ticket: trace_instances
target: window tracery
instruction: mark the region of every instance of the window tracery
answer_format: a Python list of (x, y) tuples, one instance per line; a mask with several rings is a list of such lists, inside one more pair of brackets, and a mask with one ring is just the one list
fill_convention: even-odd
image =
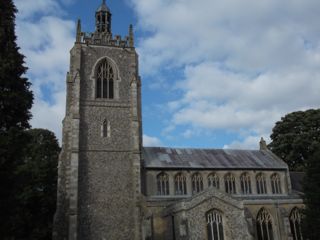
[(161, 173), (157, 175), (157, 195), (169, 195), (169, 178), (168, 174), (165, 173)]
[(240, 176), (240, 180), (241, 190), (242, 194), (252, 194), (251, 183), (251, 179), (249, 174), (248, 173), (244, 173)]
[(182, 173), (178, 173), (175, 177), (175, 194), (178, 195), (186, 195), (187, 193), (186, 178)]
[(99, 64), (97, 68), (96, 75), (96, 98), (100, 98), (113, 99), (114, 97), (114, 73), (113, 69), (111, 65), (107, 59), (103, 59)]
[(221, 212), (217, 210), (211, 210), (206, 214), (207, 222), (207, 230), (208, 240), (224, 240), (223, 225), (223, 221)]
[(256, 181), (257, 193), (260, 194), (267, 194), (266, 180), (264, 175), (261, 173), (256, 176)]
[(257, 232), (258, 240), (273, 240), (273, 231), (272, 220), (271, 216), (267, 210), (263, 208), (259, 211), (256, 221), (257, 223)]
[(195, 173), (192, 177), (192, 191), (193, 193), (197, 193), (201, 191), (203, 191), (203, 180), (202, 176), (198, 173)]
[(212, 173), (208, 176), (208, 187), (215, 187), (219, 189), (220, 186), (219, 181), (219, 177), (216, 175), (218, 174)]
[(225, 190), (226, 192), (231, 194), (235, 194), (236, 192), (235, 178), (231, 173), (227, 173), (229, 174), (226, 174), (224, 178), (225, 186)]
[(301, 224), (302, 220), (301, 215), (299, 209), (295, 207), (296, 208), (293, 208), (290, 214), (289, 219), (290, 223), (290, 227), (293, 238), (293, 240), (303, 240), (302, 234), (301, 231)]
[(281, 184), (279, 175), (276, 173), (271, 176), (271, 181), (272, 193), (275, 194), (281, 194)]

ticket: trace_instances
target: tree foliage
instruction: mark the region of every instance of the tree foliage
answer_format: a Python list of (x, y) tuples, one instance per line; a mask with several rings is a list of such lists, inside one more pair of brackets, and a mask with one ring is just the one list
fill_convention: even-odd
[(9, 131), (11, 127), (22, 129), (29, 128), (29, 120), (31, 117), (30, 109), (33, 101), (33, 95), (29, 88), (31, 87), (28, 79), (23, 76), (26, 72), (27, 69), (24, 65), (24, 56), (19, 53), (19, 48), (16, 43), (15, 26), (15, 17), (16, 9), (12, 1), (13, 0), (2, 0), (0, 3), (0, 47), (0, 105), (0, 129), (1, 133)]
[(56, 205), (57, 177), (57, 168), (60, 149), (58, 142), (54, 134), (48, 130), (40, 129), (34, 129), (26, 131), (31, 141), (26, 145), (24, 163), (18, 167), (15, 174), (18, 187), (15, 195), (17, 203), (14, 230), (16, 239), (33, 240), (42, 240), (51, 239), (52, 229), (52, 223)]
[(271, 135), (272, 142), (269, 144), (269, 148), (277, 155), (283, 159), (289, 166), (289, 170), (299, 171), (303, 171), (305, 168), (306, 160), (312, 155), (320, 141), (320, 109), (311, 109), (306, 111), (301, 111), (290, 113), (285, 116), (281, 118), (281, 121), (277, 122), (275, 126)]
[(318, 240), (320, 235), (320, 210), (319, 206), (320, 200), (320, 144), (316, 146), (316, 151), (312, 154), (306, 163), (306, 175), (304, 181), (304, 202), (306, 206), (304, 211), (303, 228), (303, 233), (304, 239), (314, 240)]
[(24, 76), (27, 69), (24, 65), (24, 56), (19, 53), (19, 48), (16, 43), (15, 26), (15, 19), (16, 9), (12, 0), (1, 0), (0, 3), (0, 91), (0, 190), (0, 233), (1, 239), (8, 239), (13, 231), (15, 212), (15, 208), (17, 204), (15, 197), (16, 189), (16, 183), (15, 172), (18, 165), (22, 163), (23, 159), (23, 149), (28, 140), (28, 135), (25, 134), (25, 129), (29, 128), (29, 121), (31, 117), (30, 111), (33, 101), (33, 95), (30, 89), (30, 84)]

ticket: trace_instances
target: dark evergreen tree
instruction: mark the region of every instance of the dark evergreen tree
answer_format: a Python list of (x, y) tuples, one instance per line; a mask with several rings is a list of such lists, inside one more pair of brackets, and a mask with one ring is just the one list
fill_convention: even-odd
[(23, 158), (23, 147), (27, 141), (27, 137), (23, 131), (29, 127), (28, 122), (31, 116), (30, 110), (33, 100), (33, 95), (30, 89), (30, 84), (24, 76), (26, 69), (24, 65), (24, 56), (19, 53), (19, 48), (16, 43), (15, 26), (15, 20), (16, 8), (11, 0), (1, 0), (0, 3), (0, 190), (0, 235), (2, 239), (6, 239), (12, 236), (14, 221), (13, 221), (16, 203), (14, 200), (15, 186), (15, 170)]
[(14, 230), (16, 239), (31, 240), (44, 240), (51, 239), (53, 216), (55, 211), (56, 205), (57, 179), (57, 173), (58, 159), (60, 148), (57, 140), (55, 136), (51, 131), (43, 129), (34, 129), (26, 131), (30, 140), (25, 149), (25, 154), (24, 163), (18, 167), (16, 173), (18, 185), (16, 195), (17, 201), (17, 211), (19, 212), (15, 219), (15, 228)]
[(320, 200), (320, 145), (317, 145), (317, 149), (313, 154), (306, 162), (306, 175), (304, 179), (304, 202), (306, 206), (304, 211), (303, 228), (303, 233), (304, 239), (314, 240), (318, 240), (320, 235), (320, 206), (319, 208)]
[(272, 142), (269, 145), (270, 150), (283, 159), (289, 166), (289, 170), (300, 171), (304, 171), (306, 160), (312, 155), (314, 151), (316, 146), (320, 143), (320, 109), (309, 109), (311, 110), (294, 112), (286, 115), (278, 122), (276, 124), (271, 135)]

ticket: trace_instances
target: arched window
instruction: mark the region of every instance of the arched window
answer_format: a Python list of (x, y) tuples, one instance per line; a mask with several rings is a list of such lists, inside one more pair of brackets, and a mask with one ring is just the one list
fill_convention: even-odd
[(258, 240), (273, 240), (273, 231), (271, 215), (265, 210), (267, 209), (262, 208), (258, 213), (256, 221), (257, 223), (257, 232)]
[(104, 120), (101, 126), (101, 137), (110, 137), (111, 135), (111, 130), (110, 121), (106, 120)]
[(199, 193), (197, 192), (203, 191), (203, 180), (202, 176), (198, 173), (194, 173), (196, 174), (193, 174), (192, 179), (192, 191), (193, 195), (195, 193)]
[(96, 75), (96, 98), (102, 98), (113, 99), (114, 97), (114, 72), (112, 67), (108, 61), (107, 59), (103, 59), (100, 63), (97, 68)]
[(281, 184), (279, 175), (276, 173), (271, 176), (271, 181), (272, 193), (275, 194), (281, 194)]
[(222, 240), (224, 239), (223, 226), (222, 216), (220, 211), (216, 210), (211, 210), (206, 214), (207, 224), (207, 230), (208, 240)]
[(209, 175), (208, 178), (208, 187), (215, 187), (219, 189), (220, 185), (219, 184), (219, 176), (218, 178), (217, 174), (213, 173)]
[(257, 193), (260, 194), (267, 194), (266, 180), (264, 175), (261, 173), (257, 175), (256, 178)]
[(227, 193), (234, 194), (236, 193), (235, 178), (231, 173), (227, 173), (229, 174), (226, 174), (224, 178), (225, 186), (225, 190)]
[(293, 240), (303, 240), (301, 232), (301, 215), (299, 209), (295, 207), (296, 208), (293, 208), (290, 214), (289, 219), (290, 223), (290, 227), (293, 238)]
[(169, 178), (167, 174), (165, 173), (161, 173), (157, 175), (157, 195), (169, 195)]
[(175, 194), (178, 195), (186, 195), (187, 193), (186, 181), (186, 177), (181, 173), (178, 173), (175, 177)]
[(240, 176), (240, 180), (241, 190), (242, 194), (250, 194), (252, 193), (251, 184), (251, 180), (249, 175), (250, 174), (244, 173)]

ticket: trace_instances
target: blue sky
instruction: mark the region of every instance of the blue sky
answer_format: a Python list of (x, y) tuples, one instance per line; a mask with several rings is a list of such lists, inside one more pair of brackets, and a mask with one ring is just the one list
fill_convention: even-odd
[[(320, 1), (316, 0), (303, 1), (299, 0), (183, 0), (106, 0), (112, 12), (112, 28), (113, 34), (127, 35), (129, 23), (134, 25), (136, 47), (140, 57), (140, 74), (142, 78), (142, 93), (144, 145), (217, 148), (257, 148), (261, 136), (270, 141), (269, 136), (276, 121), (289, 112), (320, 107), (320, 14)], [(26, 59), (26, 63), (29, 68), (28, 77), (33, 84), (32, 88), (35, 94), (35, 102), (32, 110), (33, 118), (31, 122), (33, 127), (49, 128), (61, 139), (61, 122), (65, 113), (65, 76), (69, 63), (69, 51), (75, 40), (76, 19), (80, 18), (82, 22), (82, 30), (86, 32), (94, 32), (94, 14), (101, 1), (75, 0), (14, 0), (18, 8), (17, 27), (18, 42)]]

